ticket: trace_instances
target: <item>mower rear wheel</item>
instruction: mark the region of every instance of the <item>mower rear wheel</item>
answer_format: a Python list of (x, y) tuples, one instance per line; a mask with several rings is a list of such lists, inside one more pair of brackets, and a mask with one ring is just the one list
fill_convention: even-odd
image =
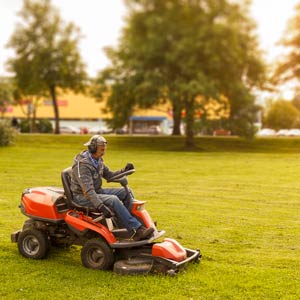
[(47, 235), (44, 233), (38, 230), (34, 229), (26, 229), (20, 233), (18, 240), (18, 247), (19, 251), (24, 257), (28, 258), (37, 259), (41, 259), (45, 257), (50, 247)]
[(93, 238), (95, 239), (88, 240), (84, 245), (81, 250), (81, 258), (82, 262), (85, 267), (93, 269), (106, 270), (111, 268), (114, 262), (114, 255), (113, 251), (103, 239), (99, 238)]

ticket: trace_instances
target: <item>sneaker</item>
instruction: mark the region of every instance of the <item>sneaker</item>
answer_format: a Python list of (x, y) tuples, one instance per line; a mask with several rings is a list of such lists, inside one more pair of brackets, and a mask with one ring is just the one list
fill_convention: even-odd
[(150, 238), (154, 231), (154, 228), (151, 227), (147, 228), (143, 226), (140, 226), (136, 231), (133, 237), (133, 239), (137, 241), (146, 239)]

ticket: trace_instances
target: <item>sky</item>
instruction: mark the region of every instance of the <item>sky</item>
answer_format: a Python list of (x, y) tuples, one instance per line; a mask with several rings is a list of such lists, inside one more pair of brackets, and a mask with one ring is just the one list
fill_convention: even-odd
[[(102, 69), (106, 67), (109, 63), (103, 51), (103, 47), (117, 45), (126, 12), (123, 0), (52, 0), (52, 3), (59, 8), (63, 20), (67, 22), (72, 21), (80, 28), (83, 36), (79, 46), (82, 57), (87, 66), (88, 74), (93, 77)], [(259, 40), (261, 49), (265, 52), (265, 58), (267, 62), (272, 62), (278, 56), (280, 56), (280, 48), (276, 44), (282, 36), (287, 25), (287, 21), (294, 15), (294, 7), (299, 0), (252, 0), (251, 14), (257, 24), (257, 33)], [(0, 0), (0, 76), (9, 75), (5, 67), (5, 63), (9, 57), (13, 57), (14, 51), (5, 47), (11, 36), (18, 20), (17, 13), (22, 7), (23, 0)]]

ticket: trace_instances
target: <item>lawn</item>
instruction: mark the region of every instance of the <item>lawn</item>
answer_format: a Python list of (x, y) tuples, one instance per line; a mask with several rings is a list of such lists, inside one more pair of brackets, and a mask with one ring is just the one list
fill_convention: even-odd
[(147, 208), (153, 219), (158, 222), (158, 228), (166, 230), (166, 236), (177, 239), (182, 245), (193, 249), (200, 248), (204, 258), (200, 264), (192, 264), (175, 277), (160, 275), (134, 276), (121, 276), (109, 271), (97, 271), (84, 268), (81, 264), (79, 247), (74, 246), (69, 249), (52, 249), (45, 260), (28, 260), (19, 255), (16, 244), (10, 243), (10, 234), (21, 227), (26, 217), (19, 212), (20, 195), (25, 188), (36, 186), (60, 186), (60, 171), (70, 165), (75, 154), (85, 148), (81, 145), (87, 140), (87, 136), (19, 135), (14, 146), (0, 148), (0, 265), (0, 299), (24, 299), (187, 299), (299, 299), (300, 275), (300, 214), (300, 139), (261, 139), (249, 142), (234, 138), (197, 138), (198, 149), (194, 151), (184, 151), (182, 138), (108, 136), (108, 148), (105, 160), (112, 170), (122, 167), (128, 162), (134, 162), (137, 172), (128, 179), (137, 199), (147, 200)]

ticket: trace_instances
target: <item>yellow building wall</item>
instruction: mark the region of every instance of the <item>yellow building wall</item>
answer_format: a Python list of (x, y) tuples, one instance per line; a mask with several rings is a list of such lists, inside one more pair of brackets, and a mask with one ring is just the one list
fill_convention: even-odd
[[(85, 120), (110, 119), (112, 114), (102, 112), (106, 105), (106, 101), (98, 102), (93, 98), (86, 95), (69, 92), (69, 93), (59, 95), (57, 98), (60, 119), (72, 119)], [(169, 105), (162, 105), (149, 109), (136, 109), (133, 115), (140, 116), (162, 116), (171, 118), (170, 109)], [(41, 118), (54, 119), (54, 113), (51, 98), (38, 100), (38, 105), (36, 113), (36, 118)], [(14, 117), (19, 118), (27, 118), (28, 106), (25, 99), (21, 109), (20, 105), (14, 106), (10, 106), (4, 116), (8, 118)]]
[[(61, 119), (97, 119), (101, 118), (104, 119), (112, 117), (108, 113), (103, 113), (103, 109), (105, 106), (105, 102), (97, 102), (94, 98), (81, 94), (68, 93), (57, 96), (57, 100), (59, 109), (59, 115)], [(45, 99), (40, 99), (38, 102), (38, 106), (36, 112), (36, 118), (45, 118), (54, 119), (54, 113), (51, 98)], [(9, 107), (6, 113), (5, 112), (5, 117), (10, 117), (25, 118), (28, 111), (28, 105), (25, 99), (21, 109), (20, 105), (14, 106)]]

